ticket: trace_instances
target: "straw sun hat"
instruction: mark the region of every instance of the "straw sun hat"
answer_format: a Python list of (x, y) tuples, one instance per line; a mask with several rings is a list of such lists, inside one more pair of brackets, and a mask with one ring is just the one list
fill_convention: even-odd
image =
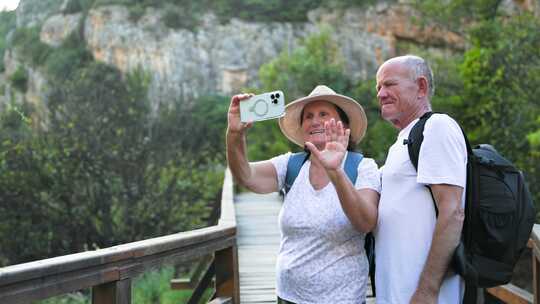
[(367, 119), (364, 111), (360, 104), (353, 99), (349, 97), (335, 93), (331, 88), (323, 85), (318, 85), (308, 96), (300, 98), (286, 105), (285, 110), (285, 115), (279, 119), (279, 126), (284, 135), (290, 140), (300, 146), (304, 148), (304, 133), (301, 127), (301, 119), (302, 111), (307, 104), (313, 101), (326, 101), (334, 104), (343, 110), (349, 119), (349, 124), (351, 140), (355, 145), (359, 143), (364, 136), (367, 126)]

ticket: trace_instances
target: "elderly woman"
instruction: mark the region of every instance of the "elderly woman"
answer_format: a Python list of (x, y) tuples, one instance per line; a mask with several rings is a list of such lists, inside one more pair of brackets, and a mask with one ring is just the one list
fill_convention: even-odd
[[(296, 100), (286, 105), (285, 116), (279, 120), (280, 129), (288, 139), (311, 152), (303, 164), (295, 181), (286, 196), (279, 217), (279, 226), (281, 233), (281, 242), (277, 262), (277, 289), (278, 303), (363, 303), (365, 299), (368, 271), (368, 264), (363, 246), (365, 234), (373, 229), (376, 223), (380, 186), (380, 180), (377, 164), (371, 159), (363, 157), (358, 166), (357, 182), (353, 185), (344, 171), (343, 164), (347, 154), (363, 137), (367, 124), (366, 116), (361, 106), (351, 98), (337, 94), (329, 88), (321, 85), (316, 87), (308, 96)], [(252, 94), (241, 94), (232, 97), (228, 115), (227, 144), (227, 157), (229, 166), (236, 180), (255, 193), (268, 193), (281, 190), (284, 186), (287, 167), (291, 153), (280, 155), (266, 161), (249, 162), (246, 155), (246, 132), (252, 124), (240, 122), (239, 103), (249, 98)]]

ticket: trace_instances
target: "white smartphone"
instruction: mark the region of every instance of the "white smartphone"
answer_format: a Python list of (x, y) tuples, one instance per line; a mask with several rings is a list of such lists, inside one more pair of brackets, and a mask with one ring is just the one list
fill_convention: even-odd
[(240, 101), (240, 114), (242, 122), (249, 122), (266, 120), (280, 117), (284, 115), (284, 111), (285, 105), (284, 96), (282, 91), (273, 91), (254, 96), (246, 100)]

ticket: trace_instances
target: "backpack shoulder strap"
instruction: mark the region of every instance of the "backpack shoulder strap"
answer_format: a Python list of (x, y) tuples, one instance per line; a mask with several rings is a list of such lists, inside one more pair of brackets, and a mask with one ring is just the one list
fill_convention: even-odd
[[(299, 152), (291, 155), (288, 161), (284, 189), (286, 195), (290, 190), (303, 165), (307, 159), (308, 154), (305, 152)], [(349, 151), (345, 161), (344, 170), (347, 175), (353, 184), (354, 185), (356, 181), (358, 172), (357, 169), (359, 164), (363, 158), (362, 154), (357, 152), (353, 152)]]
[(345, 161), (344, 170), (347, 176), (348, 176), (354, 186), (356, 182), (358, 171), (358, 166), (362, 159), (363, 159), (363, 155), (361, 153), (357, 152), (348, 151), (347, 156)]
[(307, 152), (299, 152), (291, 155), (288, 161), (284, 188), (285, 194), (287, 194), (291, 188), (295, 180), (299, 173), (302, 166), (307, 159)]
[[(409, 135), (408, 139), (404, 141), (404, 144), (407, 144), (409, 157), (412, 163), (416, 170), (418, 170), (418, 163), (420, 148), (424, 138), (423, 133), (427, 120), (434, 114), (439, 112), (427, 112), (422, 115), (417, 123), (413, 127)], [(470, 156), (473, 154), (471, 146), (466, 135), (464, 131), (460, 126), (465, 142), (467, 150), (468, 156)]]
[(418, 170), (418, 163), (420, 148), (424, 138), (423, 133), (426, 123), (433, 113), (434, 112), (425, 112), (420, 118), (418, 122), (414, 125), (409, 134), (408, 139), (403, 143), (407, 145), (409, 157), (412, 163), (416, 170)]
[[(409, 157), (416, 171), (418, 171), (419, 152), (424, 138), (423, 133), (427, 120), (432, 116), (433, 112), (425, 112), (420, 118), (418, 122), (414, 125), (409, 134), (408, 139), (404, 140), (404, 144), (407, 145)], [(429, 191), (432, 198), (434, 208), (436, 216), (438, 217), (438, 210), (436, 202), (430, 187), (426, 185)]]

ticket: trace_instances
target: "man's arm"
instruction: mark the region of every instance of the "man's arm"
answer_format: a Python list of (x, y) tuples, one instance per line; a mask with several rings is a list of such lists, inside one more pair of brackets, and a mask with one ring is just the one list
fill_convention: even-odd
[(243, 100), (248, 99), (253, 94), (240, 94), (232, 97), (228, 113), (228, 126), (226, 136), (226, 148), (228, 165), (234, 178), (242, 185), (246, 187), (250, 190), (257, 193), (270, 193), (278, 190), (276, 170), (270, 161), (264, 161), (253, 163), (248, 162), (245, 134), (252, 124), (250, 123), (242, 123), (240, 120), (240, 112), (239, 103)]
[(449, 266), (452, 256), (460, 240), (464, 217), (464, 211), (461, 205), (461, 200), (463, 188), (457, 186), (445, 184), (432, 184), (431, 189), (439, 212), (431, 245), (427, 260), (425, 264), (416, 290), (411, 300), (411, 303), (436, 303), (438, 298), (439, 290)]

